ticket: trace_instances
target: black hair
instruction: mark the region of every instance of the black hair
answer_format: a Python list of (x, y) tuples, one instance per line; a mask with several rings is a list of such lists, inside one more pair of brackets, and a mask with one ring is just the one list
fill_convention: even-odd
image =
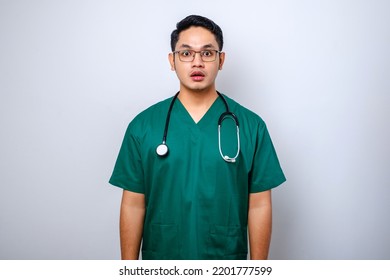
[(223, 36), (222, 29), (215, 23), (211, 20), (205, 17), (197, 15), (190, 15), (185, 18), (176, 24), (176, 28), (171, 34), (171, 48), (173, 52), (179, 39), (179, 34), (183, 31), (193, 26), (198, 27), (203, 27), (213, 33), (218, 44), (220, 52), (223, 47)]

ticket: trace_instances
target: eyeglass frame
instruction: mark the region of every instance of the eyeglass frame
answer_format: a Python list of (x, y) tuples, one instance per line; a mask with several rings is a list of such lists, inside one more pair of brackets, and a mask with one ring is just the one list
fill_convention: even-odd
[[(179, 56), (179, 60), (182, 62), (193, 62), (197, 53), (199, 53), (202, 61), (205, 62), (212, 62), (216, 61), (217, 56), (221, 54), (223, 52), (218, 50), (213, 49), (209, 49), (198, 51), (186, 49), (187, 50), (181, 50), (173, 51), (172, 54), (174, 55), (184, 51), (194, 52), (194, 54), (192, 56), (192, 60), (185, 61), (181, 60), (180, 55)], [(206, 51), (212, 52), (216, 52), (216, 55), (214, 60), (206, 61), (203, 59), (202, 52), (208, 52)]]

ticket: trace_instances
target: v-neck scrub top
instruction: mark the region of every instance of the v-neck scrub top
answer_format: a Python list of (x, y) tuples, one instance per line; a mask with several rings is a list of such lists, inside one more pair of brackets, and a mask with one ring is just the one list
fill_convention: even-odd
[[(129, 191), (145, 194), (146, 211), (143, 230), (142, 259), (247, 259), (247, 236), (248, 204), (249, 194), (268, 190), (277, 186), (286, 181), (280, 165), (276, 153), (264, 121), (257, 115), (226, 96), (231, 112), (238, 117), (240, 128), (240, 153), (235, 163), (229, 163), (223, 160), (219, 152), (217, 123), (220, 115), (227, 110), (221, 98), (217, 98), (207, 112), (199, 122), (195, 123), (178, 98), (173, 105), (166, 142), (169, 148), (169, 154), (165, 157), (161, 157), (156, 154), (156, 147), (161, 144), (167, 114), (172, 97), (147, 108), (132, 120), (128, 127), (110, 180), (111, 184)], [(234, 157), (237, 150), (236, 125), (230, 118), (224, 120), (221, 130), (221, 143), (224, 155)]]

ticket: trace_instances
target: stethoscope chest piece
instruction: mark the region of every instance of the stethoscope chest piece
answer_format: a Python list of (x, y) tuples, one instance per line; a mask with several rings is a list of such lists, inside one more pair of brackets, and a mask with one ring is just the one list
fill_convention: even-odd
[(165, 157), (168, 153), (168, 147), (165, 143), (161, 143), (163, 144), (158, 145), (156, 149), (156, 153), (161, 157)]

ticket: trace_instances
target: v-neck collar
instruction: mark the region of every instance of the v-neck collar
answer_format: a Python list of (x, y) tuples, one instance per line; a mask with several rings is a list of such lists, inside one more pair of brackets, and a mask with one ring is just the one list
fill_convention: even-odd
[[(223, 112), (223, 108), (224, 106), (223, 102), (219, 96), (214, 100), (214, 101), (210, 107), (198, 122), (197, 121), (196, 123), (178, 97), (175, 102), (177, 106), (177, 108), (182, 114), (184, 116), (183, 121), (186, 121), (187, 123), (197, 127), (203, 127), (208, 125), (213, 122), (213, 120)], [(216, 122), (215, 125), (217, 124)]]

